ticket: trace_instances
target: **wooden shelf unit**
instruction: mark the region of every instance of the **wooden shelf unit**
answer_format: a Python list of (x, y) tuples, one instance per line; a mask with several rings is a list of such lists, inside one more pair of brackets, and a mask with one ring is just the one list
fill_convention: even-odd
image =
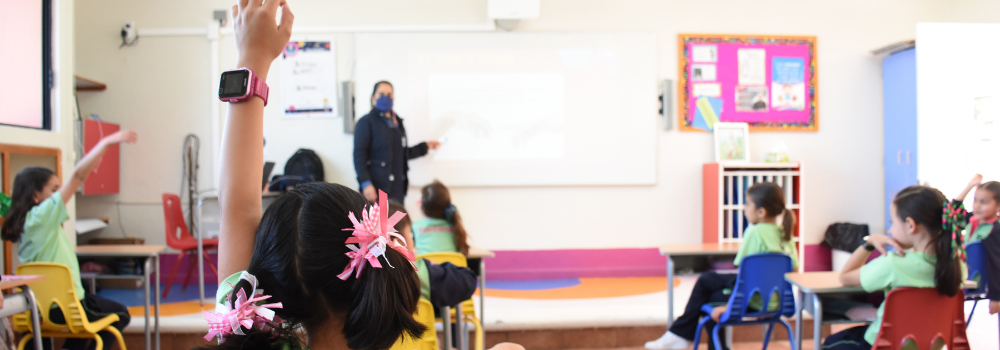
[[(743, 206), (746, 202), (745, 190), (754, 184), (762, 182), (773, 182), (783, 189), (787, 209), (792, 210), (797, 217), (793, 236), (798, 239), (803, 220), (803, 205), (801, 201), (801, 179), (802, 169), (800, 163), (757, 163), (735, 164), (708, 163), (703, 165), (703, 226), (702, 239), (703, 243), (730, 243), (741, 242), (744, 230), (749, 225), (743, 213)], [(802, 241), (798, 240), (800, 256), (803, 249)]]

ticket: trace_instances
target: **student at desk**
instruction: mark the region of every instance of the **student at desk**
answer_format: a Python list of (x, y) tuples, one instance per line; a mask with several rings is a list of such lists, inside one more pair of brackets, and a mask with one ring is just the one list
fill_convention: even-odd
[[(890, 207), (891, 226), (888, 232), (892, 235), (873, 235), (865, 238), (866, 244), (856, 249), (845, 265), (840, 277), (841, 283), (847, 286), (860, 286), (867, 292), (886, 291), (903, 287), (936, 288), (939, 294), (953, 296), (958, 293), (967, 276), (966, 267), (961, 261), (964, 257), (961, 231), (966, 223), (966, 213), (960, 202), (954, 202), (946, 206), (947, 198), (937, 189), (924, 186), (911, 186), (898, 193)], [(885, 303), (878, 308), (877, 318), (871, 325), (854, 327), (829, 336), (824, 343), (823, 350), (870, 350), (879, 333)], [(876, 248), (883, 255), (865, 264), (871, 253)], [(891, 246), (895, 252), (886, 253), (886, 246)], [(904, 249), (911, 248), (911, 252), (903, 253)], [(942, 223), (942, 214), (946, 222)]]
[[(134, 143), (138, 136), (130, 130), (123, 130), (104, 138), (78, 163), (71, 176), (60, 187), (60, 181), (53, 171), (40, 167), (27, 167), (20, 171), (14, 179), (11, 208), (6, 214), (0, 238), (18, 243), (18, 258), (22, 263), (49, 262), (67, 265), (72, 273), (74, 287), (89, 320), (96, 320), (113, 313), (119, 315), (119, 321), (111, 324), (120, 331), (131, 321), (126, 306), (84, 291), (80, 278), (79, 262), (68, 239), (61, 226), (69, 218), (65, 203), (70, 200), (78, 188), (94, 170), (109, 147), (122, 142)], [(64, 345), (64, 349), (83, 349), (96, 347), (95, 343), (88, 339), (70, 338)], [(63, 312), (56, 307), (49, 311), (53, 322), (64, 322)], [(116, 344), (116, 338), (109, 332), (98, 332), (105, 344)], [(50, 348), (49, 339), (44, 338), (44, 348)]]
[[(766, 182), (753, 185), (746, 192), (747, 200), (744, 209), (747, 220), (753, 224), (744, 231), (742, 244), (733, 263), (738, 266), (744, 257), (755, 254), (771, 252), (781, 252), (791, 257), (793, 268), (797, 267), (797, 251), (791, 236), (795, 220), (794, 214), (786, 209), (782, 189), (774, 183)], [(720, 303), (709, 316), (714, 320), (706, 323), (706, 328), (712, 329), (726, 309), (725, 303), (729, 300), (731, 291), (736, 281), (737, 274), (721, 274), (714, 272), (708, 272), (701, 275), (695, 285), (684, 312), (671, 326), (668, 332), (656, 340), (650, 341), (645, 344), (646, 349), (686, 349), (690, 347), (697, 329), (699, 320), (704, 314), (701, 310), (702, 305)], [(763, 301), (758, 298), (751, 299), (750, 303), (753, 307), (764, 308)], [(772, 298), (767, 306), (770, 311), (779, 307), (777, 298)], [(780, 215), (782, 226), (776, 224)], [(713, 349), (714, 345), (710, 340), (709, 349)]]

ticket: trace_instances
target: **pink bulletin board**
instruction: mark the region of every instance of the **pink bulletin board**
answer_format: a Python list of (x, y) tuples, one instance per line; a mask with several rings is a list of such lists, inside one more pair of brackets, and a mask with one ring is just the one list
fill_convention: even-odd
[(801, 132), (818, 131), (818, 110), (815, 37), (802, 37), (755, 35), (713, 35), (682, 34), (678, 37), (679, 53), (679, 124), (682, 131), (712, 131), (715, 122), (747, 122), (751, 131), (784, 131)]

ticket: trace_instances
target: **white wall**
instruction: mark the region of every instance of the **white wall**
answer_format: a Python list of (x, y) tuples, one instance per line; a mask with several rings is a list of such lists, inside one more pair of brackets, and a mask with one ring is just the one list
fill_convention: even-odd
[[(676, 79), (678, 33), (715, 33), (813, 35), (818, 37), (819, 133), (754, 133), (751, 137), (753, 156), (758, 162), (775, 141), (787, 142), (791, 159), (804, 162), (803, 201), (807, 207), (804, 231), (808, 243), (818, 243), (827, 224), (843, 221), (868, 223), (875, 232), (883, 230), (883, 187), (880, 62), (869, 50), (897, 41), (914, 38), (916, 22), (964, 20), (963, 15), (985, 5), (969, 0), (959, 10), (933, 0), (805, 2), (788, 0), (723, 1), (573, 0), (544, 0), (540, 19), (523, 21), (517, 30), (543, 32), (651, 32), (657, 35), (659, 79)], [(79, 74), (109, 83), (108, 91), (80, 96), (81, 108), (140, 131), (140, 145), (123, 148), (122, 194), (81, 200), (80, 215), (116, 217), (114, 203), (120, 201), (126, 234), (146, 237), (149, 242), (163, 241), (162, 210), (158, 205), (160, 193), (179, 190), (180, 148), (184, 134), (194, 132), (202, 137), (202, 188), (212, 188), (210, 90), (207, 41), (204, 37), (141, 38), (137, 47), (118, 49), (117, 29), (127, 20), (135, 20), (138, 28), (206, 27), (212, 9), (229, 8), (231, 1), (150, 2), (118, 0), (93, 0), (77, 5), (77, 65)], [(712, 160), (712, 135), (661, 130), (658, 142), (658, 179), (654, 186), (454, 188), (452, 198), (463, 214), (475, 245), (493, 249), (535, 249), (621, 247), (650, 247), (668, 243), (695, 243), (701, 235), (701, 164)], [(297, 28), (363, 25), (474, 25), (485, 21), (485, 1), (447, 0), (313, 1), (293, 0)], [(265, 158), (282, 164), (298, 147), (313, 148), (324, 160), (328, 181), (357, 186), (351, 164), (352, 138), (341, 132), (342, 120), (287, 121), (277, 118), (278, 109), (268, 106), (265, 119), (268, 141)], [(352, 78), (354, 38), (349, 34), (335, 34), (340, 80)], [(222, 69), (230, 68), (236, 58), (231, 36), (222, 36)], [(357, 88), (359, 115), (367, 111), (368, 86)], [(415, 210), (419, 188), (412, 188), (406, 205)], [(103, 235), (121, 235), (114, 223)]]
[[(0, 143), (52, 148), (61, 149), (63, 176), (71, 176), (75, 155), (73, 145), (73, 120), (75, 116), (75, 109), (73, 97), (74, 89), (74, 0), (53, 0), (53, 57), (54, 83), (52, 95), (52, 131), (5, 126), (0, 126)], [(75, 228), (75, 204), (72, 200), (66, 204), (70, 217), (63, 227), (72, 244), (76, 241)], [(0, 58), (0, 64), (6, 64), (3, 58)], [(4, 112), (0, 105), (0, 113)]]

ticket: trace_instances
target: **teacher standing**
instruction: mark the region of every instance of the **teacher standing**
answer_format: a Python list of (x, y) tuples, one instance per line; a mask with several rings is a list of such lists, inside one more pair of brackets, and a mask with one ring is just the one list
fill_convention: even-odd
[(390, 199), (403, 204), (408, 186), (408, 160), (426, 155), (429, 149), (436, 149), (440, 144), (436, 141), (422, 142), (412, 147), (408, 147), (405, 128), (402, 119), (392, 110), (394, 97), (393, 85), (386, 81), (381, 81), (375, 84), (371, 98), (372, 109), (369, 113), (358, 120), (355, 128), (354, 151), (354, 165), (362, 194), (370, 201), (375, 201), (377, 190), (385, 191)]

